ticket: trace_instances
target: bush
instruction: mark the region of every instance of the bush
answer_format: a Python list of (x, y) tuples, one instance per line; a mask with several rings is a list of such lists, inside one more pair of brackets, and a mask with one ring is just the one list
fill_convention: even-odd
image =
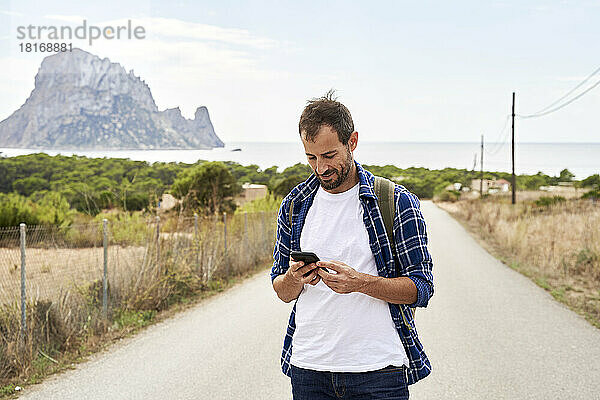
[(560, 173), (559, 178), (559, 182), (572, 182), (572, 181), (575, 176), (573, 173), (572, 173), (567, 169), (563, 169)]
[(303, 175), (292, 175), (285, 178), (276, 184), (273, 190), (273, 194), (278, 197), (284, 197), (297, 185), (302, 182), (306, 179)]
[(581, 186), (584, 187), (600, 188), (600, 174), (595, 174), (586, 178), (581, 181)]
[(242, 191), (242, 187), (223, 162), (206, 162), (194, 166), (177, 177), (171, 188), (172, 194), (178, 199), (182, 199), (183, 206), (190, 214), (194, 211), (207, 214), (220, 214), (224, 212), (231, 212), (235, 211), (236, 205), (232, 199)]
[(419, 197), (421, 199), (425, 199), (432, 198), (434, 194), (434, 187), (436, 183), (435, 181), (429, 179), (425, 179), (415, 178), (410, 177), (396, 182), (402, 185), (408, 190)]
[(434, 200), (439, 201), (455, 202), (459, 200), (460, 198), (461, 193), (459, 191), (451, 190), (453, 191), (446, 190), (439, 193), (434, 196)]
[(600, 198), (600, 189), (595, 189), (585, 193), (582, 197), (584, 199), (599, 200)]
[(29, 196), (37, 191), (46, 190), (50, 189), (48, 181), (37, 176), (30, 176), (28, 177), (14, 180), (12, 185), (13, 190), (18, 193), (25, 196)]
[(536, 200), (535, 203), (538, 207), (547, 207), (567, 201), (564, 197), (560, 196), (555, 196), (551, 197), (547, 196), (543, 196)]
[(134, 193), (127, 194), (125, 201), (125, 206), (128, 211), (139, 211), (143, 210), (148, 207), (149, 203), (149, 194), (145, 193), (134, 192)]
[(60, 193), (44, 191), (34, 193), (30, 199), (16, 193), (0, 194), (0, 227), (17, 226), (21, 223), (29, 225), (61, 225), (72, 220), (72, 216), (75, 211), (70, 209), (68, 202)]
[(516, 177), (517, 183), (517, 188), (521, 189), (532, 190), (538, 190), (542, 186), (551, 184), (551, 180), (549, 176), (542, 173), (543, 172), (539, 172), (535, 175), (521, 175)]

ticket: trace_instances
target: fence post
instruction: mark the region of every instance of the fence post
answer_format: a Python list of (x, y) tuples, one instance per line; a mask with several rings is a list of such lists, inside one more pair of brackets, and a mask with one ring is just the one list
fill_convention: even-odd
[(228, 278), (230, 272), (229, 263), (227, 259), (227, 214), (225, 211), (223, 214), (224, 231), (223, 229), (224, 247), (224, 258), (223, 258), (226, 263), (226, 272)]
[(244, 214), (244, 238), (245, 246), (247, 249), (248, 245), (248, 228), (247, 211), (245, 211)]
[(107, 319), (107, 300), (108, 302), (107, 293), (107, 284), (108, 286), (107, 277), (107, 272), (108, 250), (108, 244), (107, 221), (105, 217), (103, 220), (103, 238), (104, 258), (103, 281), (103, 297), (102, 310), (104, 319)]
[(156, 215), (156, 261), (157, 273), (161, 274), (160, 273), (160, 239), (160, 217)]
[(25, 256), (26, 234), (26, 223), (20, 223), (20, 239), (21, 261), (21, 337), (24, 339), (27, 333), (26, 312), (26, 260)]
[(198, 214), (194, 212), (194, 237), (195, 259), (195, 265), (196, 269), (198, 272), (202, 283), (204, 282), (203, 271), (199, 262), (200, 245), (198, 225)]
[(266, 249), (266, 239), (265, 241), (266, 236), (266, 232), (265, 215), (265, 211), (261, 211), (261, 218), (262, 232), (262, 236), (263, 250)]
[(224, 244), (224, 250), (226, 253), (227, 249), (227, 215), (225, 211), (223, 214), (224, 232), (223, 230)]

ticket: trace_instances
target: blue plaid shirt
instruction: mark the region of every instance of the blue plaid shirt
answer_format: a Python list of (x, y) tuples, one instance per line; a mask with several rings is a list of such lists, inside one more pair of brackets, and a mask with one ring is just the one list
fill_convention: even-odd
[[(359, 178), (359, 198), (364, 211), (363, 217), (379, 276), (390, 278), (401, 276), (409, 277), (415, 284), (418, 294), (416, 302), (409, 305), (388, 303), (392, 318), (409, 360), (409, 366), (406, 370), (408, 385), (412, 384), (428, 375), (431, 371), (431, 365), (418, 338), (412, 307), (426, 307), (433, 293), (432, 259), (427, 249), (427, 239), (425, 222), (420, 210), (420, 204), (418, 198), (401, 185), (395, 185), (394, 197), (396, 209), (393, 225), (393, 236), (396, 242), (397, 260), (392, 256), (392, 252), (374, 191), (374, 175), (355, 161)], [(308, 179), (295, 187), (283, 200), (278, 213), (277, 236), (273, 254), (274, 261), (270, 276), (272, 281), (279, 275), (285, 273), (289, 267), (289, 256), (291, 251), (300, 251), (300, 237), (308, 210), (320, 184), (313, 172)], [(295, 322), (296, 303), (294, 305), (289, 320), (281, 358), (282, 372), (290, 377), (290, 359), (292, 352), (292, 338), (296, 327)], [(290, 204), (294, 199), (294, 208), (292, 212), (292, 227), (289, 222)]]

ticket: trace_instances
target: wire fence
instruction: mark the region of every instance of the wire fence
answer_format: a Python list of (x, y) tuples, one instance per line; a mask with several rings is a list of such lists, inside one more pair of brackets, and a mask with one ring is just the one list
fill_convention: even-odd
[[(256, 267), (257, 263), (265, 262), (270, 258), (275, 238), (276, 212), (256, 212), (202, 217), (196, 215), (162, 220), (158, 217), (136, 221), (104, 221), (67, 227), (43, 226), (27, 226), (0, 228), (0, 305), (5, 309), (19, 309), (21, 335), (27, 335), (27, 322), (33, 318), (26, 313), (34, 309), (33, 305), (43, 303), (58, 307), (61, 315), (71, 315), (69, 307), (81, 307), (82, 301), (106, 318), (117, 309), (139, 309), (160, 307), (161, 297), (166, 299), (173, 290), (183, 290), (192, 283), (200, 287), (215, 279), (241, 274)], [(14, 324), (14, 321), (0, 321), (1, 325)], [(79, 301), (68, 301), (77, 296)]]

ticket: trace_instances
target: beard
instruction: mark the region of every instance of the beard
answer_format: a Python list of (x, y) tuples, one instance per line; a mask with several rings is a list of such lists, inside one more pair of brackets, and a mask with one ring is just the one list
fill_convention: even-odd
[(347, 149), (345, 162), (340, 166), (340, 170), (335, 169), (326, 171), (326, 175), (333, 173), (333, 175), (337, 175), (336, 179), (327, 181), (323, 180), (322, 176), (317, 175), (322, 187), (327, 190), (331, 190), (336, 188), (345, 182), (353, 165), (354, 165), (351, 152)]

